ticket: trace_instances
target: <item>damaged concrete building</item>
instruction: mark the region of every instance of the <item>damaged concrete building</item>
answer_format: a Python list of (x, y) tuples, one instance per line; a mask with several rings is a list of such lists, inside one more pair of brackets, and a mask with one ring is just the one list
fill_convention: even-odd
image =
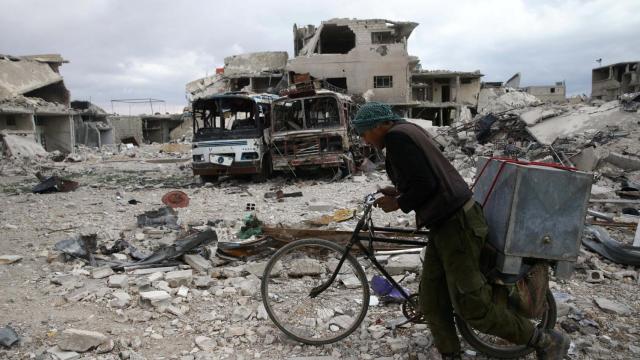
[(276, 92), (279, 84), (283, 77), (288, 58), (287, 52), (257, 52), (230, 56), (225, 58), (224, 63), (224, 67), (216, 69), (216, 74), (192, 81), (186, 85), (186, 91), (191, 100), (201, 97), (205, 97), (228, 92), (236, 92), (240, 91), (257, 93)]
[(591, 97), (594, 99), (599, 99), (607, 101), (616, 100), (623, 94), (630, 93), (640, 92), (640, 61), (624, 62), (603, 66), (592, 70), (592, 92)]
[(523, 91), (530, 94), (535, 96), (539, 99), (546, 102), (562, 102), (566, 101), (566, 86), (564, 81), (560, 81), (555, 83), (555, 85), (547, 85), (529, 86), (522, 88)]
[(75, 137), (73, 113), (70, 107), (70, 95), (59, 72), (59, 67), (67, 61), (57, 54), (47, 54), (45, 55), (21, 56), (0, 55), (0, 111), (0, 129), (10, 133), (31, 137), (48, 151), (53, 151), (57, 150), (66, 153), (73, 152), (75, 144)]
[(77, 100), (71, 102), (71, 107), (74, 112), (75, 139), (77, 144), (82, 144), (91, 147), (99, 147), (106, 145), (114, 144), (114, 133), (113, 128), (107, 116), (108, 115), (103, 109), (88, 101), (81, 101)]
[(351, 94), (360, 94), (370, 101), (378, 101), (390, 104), (405, 116), (431, 120), (440, 125), (447, 125), (460, 114), (464, 107), (469, 107), (475, 110), (482, 75), (479, 71), (471, 72), (443, 71), (422, 71), (418, 58), (408, 54), (407, 45), (409, 37), (418, 24), (414, 22), (399, 22), (382, 19), (333, 19), (322, 22), (320, 26), (309, 25), (299, 28), (294, 24), (294, 58), (289, 61), (287, 70), (297, 73), (308, 73), (313, 77), (324, 81)]
[(141, 116), (142, 124), (142, 132), (144, 141), (148, 143), (168, 143), (171, 139), (170, 135), (171, 131), (183, 123), (184, 119), (182, 114), (156, 114), (154, 115), (145, 115)]

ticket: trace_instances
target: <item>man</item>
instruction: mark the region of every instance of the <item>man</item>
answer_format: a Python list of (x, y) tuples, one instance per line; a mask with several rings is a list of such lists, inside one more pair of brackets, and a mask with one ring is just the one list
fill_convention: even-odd
[(406, 213), (415, 210), (417, 228), (425, 227), (430, 228), (429, 243), (426, 250), (420, 286), (420, 305), (433, 335), (435, 345), (443, 359), (459, 359), (461, 350), (453, 318), (453, 310), (474, 328), (482, 332), (500, 337), (516, 344), (525, 344), (535, 348), (540, 359), (562, 359), (568, 350), (569, 340), (567, 336), (554, 330), (539, 330), (527, 319), (506, 308), (493, 303), (491, 287), (480, 271), (479, 259), (488, 231), (481, 207), (472, 200), (472, 193), (462, 178), (439, 150), (437, 146), (424, 129), (402, 120), (388, 105), (372, 102), (363, 105), (352, 122), (353, 127), (365, 142), (379, 149), (386, 149), (386, 167), (388, 175), (395, 187), (382, 189), (383, 196), (375, 204), (386, 212), (401, 210)]

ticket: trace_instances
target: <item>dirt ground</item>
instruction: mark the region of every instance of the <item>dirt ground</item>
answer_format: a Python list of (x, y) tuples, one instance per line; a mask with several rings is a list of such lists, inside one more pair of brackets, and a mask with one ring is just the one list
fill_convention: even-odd
[[(258, 184), (246, 180), (224, 179), (214, 184), (202, 185), (192, 174), (183, 154), (164, 161), (143, 161), (140, 155), (136, 158), (104, 160), (92, 157), (76, 163), (50, 163), (38, 169), (46, 173), (56, 173), (79, 182), (79, 189), (66, 193), (34, 194), (29, 189), (37, 183), (33, 167), (8, 164), (0, 178), (0, 255), (21, 255), (20, 262), (0, 266), (0, 326), (10, 325), (22, 339), (19, 344), (0, 351), (0, 359), (54, 359), (47, 351), (58, 344), (65, 329), (73, 328), (100, 332), (114, 340), (114, 347), (102, 355), (93, 350), (77, 356), (83, 359), (349, 359), (437, 359), (427, 326), (416, 324), (394, 330), (370, 326), (385, 323), (402, 316), (398, 305), (371, 307), (364, 324), (348, 338), (335, 344), (318, 347), (301, 345), (286, 338), (260, 310), (259, 279), (246, 270), (252, 264), (240, 261), (223, 264), (217, 261), (215, 269), (231, 269), (237, 276), (214, 277), (208, 290), (191, 286), (187, 297), (173, 296), (172, 304), (182, 312), (181, 316), (139, 305), (135, 288), (140, 276), (129, 275), (130, 304), (122, 309), (111, 305), (113, 289), (107, 286), (107, 279), (93, 279), (90, 275), (91, 267), (78, 260), (64, 262), (54, 247), (57, 242), (81, 233), (97, 233), (99, 244), (110, 246), (120, 237), (144, 249), (154, 249), (159, 242), (171, 242), (175, 232), (157, 239), (136, 224), (136, 215), (162, 207), (161, 197), (170, 190), (183, 190), (190, 198), (190, 206), (178, 210), (179, 226), (202, 228), (213, 222), (220, 241), (230, 241), (241, 225), (248, 203), (255, 204), (256, 214), (265, 224), (297, 225), (333, 211), (310, 211), (310, 204), (325, 203), (331, 209), (356, 209), (365, 194), (388, 182), (383, 171), (332, 182), (332, 174), (313, 175), (298, 180), (287, 174), (280, 174), (266, 183)], [(640, 308), (637, 269), (613, 264), (583, 249), (575, 276), (569, 281), (554, 280), (551, 285), (557, 300), (559, 311), (558, 327), (570, 331), (572, 342), (571, 359), (629, 359), (640, 357), (638, 312)], [(379, 225), (410, 226), (415, 223), (410, 214), (397, 213), (385, 214), (378, 211), (374, 218)], [(303, 197), (283, 199), (282, 203), (263, 195), (278, 188), (285, 192), (302, 191)], [(606, 277), (599, 283), (586, 282), (586, 269), (604, 269)], [(623, 309), (605, 311), (593, 301), (601, 297), (614, 301)], [(348, 230), (356, 223), (353, 219), (343, 223), (331, 224), (332, 228)], [(466, 345), (465, 359), (485, 358)], [(195, 339), (201, 335), (210, 339), (209, 346), (197, 346)], [(629, 228), (613, 234), (630, 237), (634, 229)], [(407, 281), (408, 287), (417, 287), (418, 275)], [(144, 151), (154, 153), (157, 149), (149, 146)]]

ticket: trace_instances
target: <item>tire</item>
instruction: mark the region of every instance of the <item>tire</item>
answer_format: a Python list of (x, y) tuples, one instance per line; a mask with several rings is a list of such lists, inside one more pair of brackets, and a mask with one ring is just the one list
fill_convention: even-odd
[[(269, 317), (280, 330), (293, 339), (302, 343), (312, 345), (321, 345), (333, 343), (347, 337), (360, 325), (367, 313), (370, 298), (369, 287), (364, 270), (353, 256), (349, 254), (342, 266), (338, 276), (326, 290), (313, 299), (309, 296), (311, 289), (325, 282), (332, 275), (335, 268), (345, 251), (344, 247), (329, 241), (318, 239), (305, 239), (290, 243), (278, 250), (266, 265), (261, 284), (262, 301)], [(348, 289), (340, 279), (352, 279)]]
[[(535, 350), (525, 345), (506, 344), (506, 341), (496, 337), (480, 333), (473, 329), (459, 316), (455, 316), (456, 323), (459, 331), (462, 336), (473, 348), (482, 353), (491, 357), (506, 359), (522, 358)], [(555, 300), (550, 290), (547, 290), (546, 296), (547, 306), (547, 310), (537, 322), (537, 328), (543, 328), (550, 329), (554, 328), (557, 318), (557, 310)]]

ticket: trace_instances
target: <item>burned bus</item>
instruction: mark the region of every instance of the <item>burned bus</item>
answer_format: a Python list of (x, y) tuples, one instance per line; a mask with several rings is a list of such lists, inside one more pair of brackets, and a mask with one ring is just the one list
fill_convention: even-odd
[(351, 98), (347, 95), (327, 90), (313, 90), (309, 93), (306, 93), (299, 97), (290, 95), (273, 101), (272, 126), (272, 158), (274, 170), (292, 171), (297, 168), (338, 168), (347, 166), (351, 172), (353, 165), (351, 154), (352, 142), (350, 138), (349, 127), (349, 115), (355, 109)]
[(212, 181), (221, 175), (253, 175), (256, 180), (264, 180), (269, 176), (272, 170), (272, 161), (269, 149), (270, 137), (271, 102), (278, 97), (270, 94), (226, 93), (195, 99), (192, 104), (193, 119), (192, 166), (194, 175), (199, 175), (203, 181)]

